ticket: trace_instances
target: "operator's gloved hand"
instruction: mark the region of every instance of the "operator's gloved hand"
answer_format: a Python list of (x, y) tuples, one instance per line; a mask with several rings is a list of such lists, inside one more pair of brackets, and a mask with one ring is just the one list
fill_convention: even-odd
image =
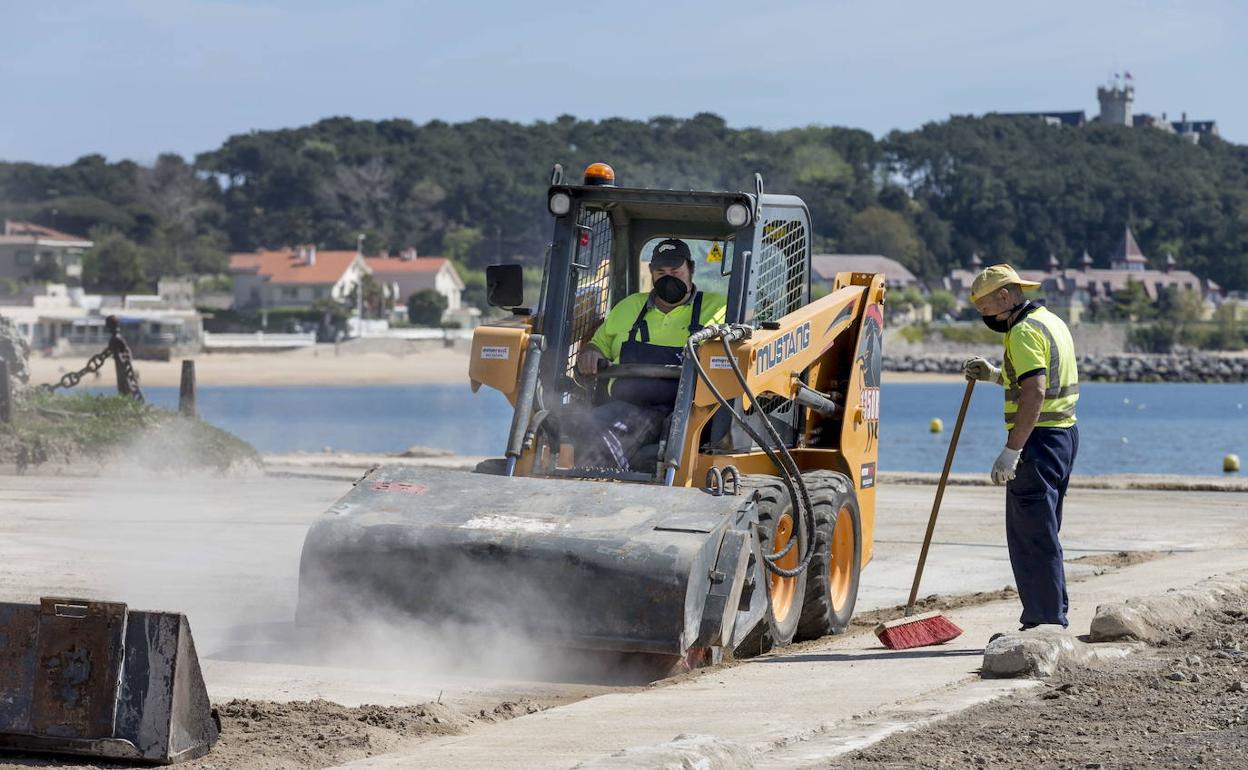
[(1021, 451), (1005, 447), (995, 460), (990, 474), (994, 484), (1000, 485), (1014, 479)]
[(975, 357), (965, 361), (961, 370), (968, 380), (977, 380), (991, 382), (999, 385), (1003, 384), (1001, 370), (982, 357)]
[(586, 375), (592, 375), (597, 373), (599, 369), (606, 365), (609, 365), (610, 361), (595, 347), (591, 345), (587, 345), (578, 354), (576, 367), (579, 373)]

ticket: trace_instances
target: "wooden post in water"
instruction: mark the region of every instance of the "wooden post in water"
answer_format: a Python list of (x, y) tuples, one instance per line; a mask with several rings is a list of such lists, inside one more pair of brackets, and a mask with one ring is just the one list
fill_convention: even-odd
[(184, 417), (197, 417), (195, 364), (193, 360), (182, 360), (181, 379), (179, 397), (179, 411)]
[(0, 423), (7, 423), (11, 422), (12, 416), (12, 398), (8, 362), (4, 359), (0, 357)]

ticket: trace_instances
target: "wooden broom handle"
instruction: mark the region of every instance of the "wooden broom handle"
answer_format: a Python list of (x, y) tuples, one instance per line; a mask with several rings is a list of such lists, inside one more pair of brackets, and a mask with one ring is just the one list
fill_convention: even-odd
[(921, 579), (947, 481), (951, 468), (956, 448), (975, 385), (975, 380), (968, 379), (940, 478), (916, 570), (909, 598), (904, 615), (908, 617), (913, 613)]

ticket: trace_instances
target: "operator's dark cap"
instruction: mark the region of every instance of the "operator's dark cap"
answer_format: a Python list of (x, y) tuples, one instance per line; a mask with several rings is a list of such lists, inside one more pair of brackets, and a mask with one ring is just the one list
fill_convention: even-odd
[(665, 268), (678, 267), (692, 260), (690, 249), (686, 243), (678, 239), (665, 239), (657, 244), (653, 249), (649, 263), (652, 268)]

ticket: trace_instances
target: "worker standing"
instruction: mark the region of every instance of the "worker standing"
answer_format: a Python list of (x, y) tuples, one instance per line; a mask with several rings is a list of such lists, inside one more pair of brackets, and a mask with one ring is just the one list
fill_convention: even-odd
[(1003, 366), (999, 369), (983, 358), (971, 358), (962, 366), (966, 378), (992, 382), (1005, 387), (1004, 417), (1008, 433), (1006, 443), (990, 470), (994, 484), (1006, 483), (1006, 535), (1011, 564), (1023, 609), (1020, 619), (1022, 631), (1043, 624), (1067, 625), (1068, 602), (1060, 538), (1063, 502), (1079, 443), (1075, 407), (1078, 397), (1078, 376), (1074, 344), (1067, 325), (1039, 301), (1028, 301), (1023, 290), (1040, 287), (1038, 283), (1022, 280), (1012, 266), (1001, 264), (987, 267), (973, 280), (971, 298), (989, 328), (1005, 334)]

